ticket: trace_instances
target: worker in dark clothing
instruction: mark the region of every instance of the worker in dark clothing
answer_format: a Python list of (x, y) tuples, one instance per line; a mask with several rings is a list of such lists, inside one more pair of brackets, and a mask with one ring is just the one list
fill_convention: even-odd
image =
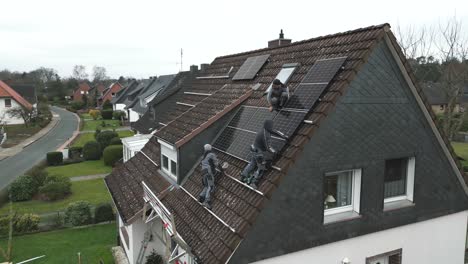
[(203, 189), (199, 196), (199, 202), (203, 204), (207, 208), (211, 210), (211, 195), (214, 190), (215, 177), (216, 171), (216, 167), (222, 171), (222, 169), (219, 164), (216, 154), (212, 150), (212, 146), (207, 143), (204, 147), (204, 153), (203, 158), (201, 162), (202, 170), (203, 176), (202, 174), (202, 179)]
[(262, 177), (264, 173), (270, 166), (270, 164), (276, 151), (275, 149), (271, 147), (271, 135), (273, 134), (287, 140), (287, 136), (281, 132), (273, 129), (273, 120), (266, 120), (262, 129), (257, 134), (254, 143), (251, 147), (252, 155), (251, 159), (249, 163), (244, 169), (241, 174), (242, 181), (249, 185), (255, 189), (259, 186), (257, 186)]
[(272, 84), (272, 86), (267, 95), (267, 100), (269, 104), (269, 111), (278, 110), (282, 108), (286, 103), (289, 98), (289, 88), (282, 83), (279, 79), (275, 79)]

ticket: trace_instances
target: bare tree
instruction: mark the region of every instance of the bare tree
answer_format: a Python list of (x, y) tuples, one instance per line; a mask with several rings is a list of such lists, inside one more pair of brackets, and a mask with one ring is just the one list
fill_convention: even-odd
[(74, 78), (80, 81), (82, 81), (88, 78), (88, 74), (86, 72), (86, 67), (83, 65), (75, 65), (73, 69), (72, 75), (73, 77)]
[(106, 73), (106, 69), (105, 67), (95, 66), (93, 68), (93, 74), (92, 72), (93, 78), (93, 82), (96, 83), (101, 81), (106, 80), (109, 78)]
[(34, 108), (28, 109), (28, 108), (17, 106), (19, 107), (14, 107), (7, 110), (6, 113), (8, 115), (12, 117), (19, 118), (23, 119), (24, 122), (26, 127), (27, 127), (31, 124), (32, 120), (33, 119), (36, 112)]

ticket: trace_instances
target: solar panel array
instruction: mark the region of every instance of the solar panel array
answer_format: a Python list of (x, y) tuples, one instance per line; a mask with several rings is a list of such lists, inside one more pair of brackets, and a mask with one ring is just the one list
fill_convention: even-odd
[[(344, 63), (346, 57), (318, 60), (307, 73), (283, 109), (278, 112), (274, 111), (270, 112), (268, 108), (262, 107), (241, 106), (239, 110), (230, 122), (228, 126), (216, 140), (213, 146), (222, 151), (241, 159), (248, 161), (250, 156), (250, 146), (254, 141), (257, 132), (261, 130), (265, 120), (270, 119), (274, 120), (274, 128), (282, 132), (289, 137), (292, 136), (319, 98), (325, 89)], [(285, 140), (279, 138), (273, 137), (271, 143), (273, 148), (279, 152), (286, 144)], [(241, 70), (250, 58), (244, 64), (239, 71)]]
[(247, 59), (236, 73), (233, 78), (233, 80), (250, 80), (254, 78), (258, 72), (260, 70), (267, 60), (269, 58), (270, 54), (265, 54), (267, 55), (263, 55), (252, 57), (247, 58)]

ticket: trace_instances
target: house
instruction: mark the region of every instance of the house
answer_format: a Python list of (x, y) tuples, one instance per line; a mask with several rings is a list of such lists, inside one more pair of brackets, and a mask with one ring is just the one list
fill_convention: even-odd
[(89, 92), (91, 89), (91, 87), (89, 83), (85, 81), (80, 83), (79, 82), (78, 88), (74, 91), (73, 96), (73, 101), (79, 101), (83, 102), (83, 96), (89, 97)]
[(122, 85), (118, 82), (114, 82), (105, 90), (104, 90), (102, 95), (98, 100), (98, 105), (101, 106), (107, 101), (111, 101), (122, 88)]
[[(449, 97), (443, 87), (439, 83), (435, 83), (429, 82), (421, 85), (431, 107), (434, 113), (439, 114), (443, 114), (448, 106), (449, 101)], [(465, 109), (464, 105), (468, 102), (468, 96), (465, 91), (458, 99), (458, 101), (454, 109), (454, 113), (462, 112)]]
[(98, 99), (102, 96), (104, 92), (107, 88), (106, 87), (103, 83), (99, 83), (95, 85), (88, 91), (90, 100), (96, 103), (97, 103)]
[(24, 119), (12, 116), (7, 113), (9, 109), (20, 107), (31, 110), (34, 106), (24, 98), (17, 92), (8, 85), (2, 81), (0, 81), (0, 121), (2, 125), (5, 124), (9, 125), (16, 124), (24, 124)]
[(162, 91), (172, 82), (176, 75), (172, 74), (173, 75), (162, 75), (158, 77), (153, 77), (144, 88), (141, 89), (138, 94), (131, 103), (129, 103), (126, 107), (127, 110), (131, 111), (130, 118), (130, 123), (136, 122), (140, 117), (144, 115), (147, 110), (147, 106), (149, 102), (150, 102)]
[(139, 84), (138, 80), (132, 79), (127, 84), (127, 85), (122, 88), (111, 101), (110, 101), (113, 106), (113, 111), (125, 111), (125, 107), (126, 107), (125, 103), (124, 103), (129, 93), (135, 89)]
[(35, 108), (37, 107), (37, 101), (38, 103), (37, 97), (36, 88), (34, 85), (30, 84), (11, 84), (10, 87), (16, 91), (19, 94)]
[[(463, 263), (467, 228), (468, 190), (465, 177), (446, 137), (437, 128), (434, 115), (421, 89), (417, 84), (388, 24), (384, 24), (297, 42), (288, 43), (232, 55), (217, 57), (177, 100), (186, 110), (178, 113), (163, 111), (156, 114), (174, 116), (152, 132), (150, 139), (140, 151), (130, 152), (105, 180), (118, 212), (118, 230), (121, 244), (131, 263), (139, 263), (153, 248), (169, 263), (399, 263)], [(256, 190), (241, 182), (239, 174), (250, 158), (250, 145), (265, 119), (273, 119), (276, 128), (288, 135), (289, 141), (272, 138), (272, 144), (279, 153)], [(211, 143), (220, 160), (230, 165), (218, 178), (211, 211), (207, 209), (196, 200), (202, 188), (200, 163), (205, 143)], [(291, 97), (281, 112), (269, 112), (264, 94), (275, 78), (281, 79), (291, 89)]]

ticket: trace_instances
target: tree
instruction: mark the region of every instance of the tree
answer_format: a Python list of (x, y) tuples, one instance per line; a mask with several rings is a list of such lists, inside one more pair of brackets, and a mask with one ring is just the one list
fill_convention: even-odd
[(9, 116), (17, 118), (22, 118), (24, 122), (26, 127), (27, 127), (30, 125), (33, 118), (36, 112), (34, 108), (28, 109), (28, 108), (17, 106), (19, 107), (14, 107), (7, 110), (6, 112)]
[(75, 65), (73, 69), (72, 76), (75, 79), (79, 81), (83, 81), (83, 80), (87, 79), (88, 75), (86, 72), (86, 67), (83, 65)]
[(106, 80), (109, 78), (106, 74), (106, 69), (105, 67), (95, 66), (93, 68), (93, 74), (92, 72), (93, 78), (93, 82), (96, 84), (101, 81)]

